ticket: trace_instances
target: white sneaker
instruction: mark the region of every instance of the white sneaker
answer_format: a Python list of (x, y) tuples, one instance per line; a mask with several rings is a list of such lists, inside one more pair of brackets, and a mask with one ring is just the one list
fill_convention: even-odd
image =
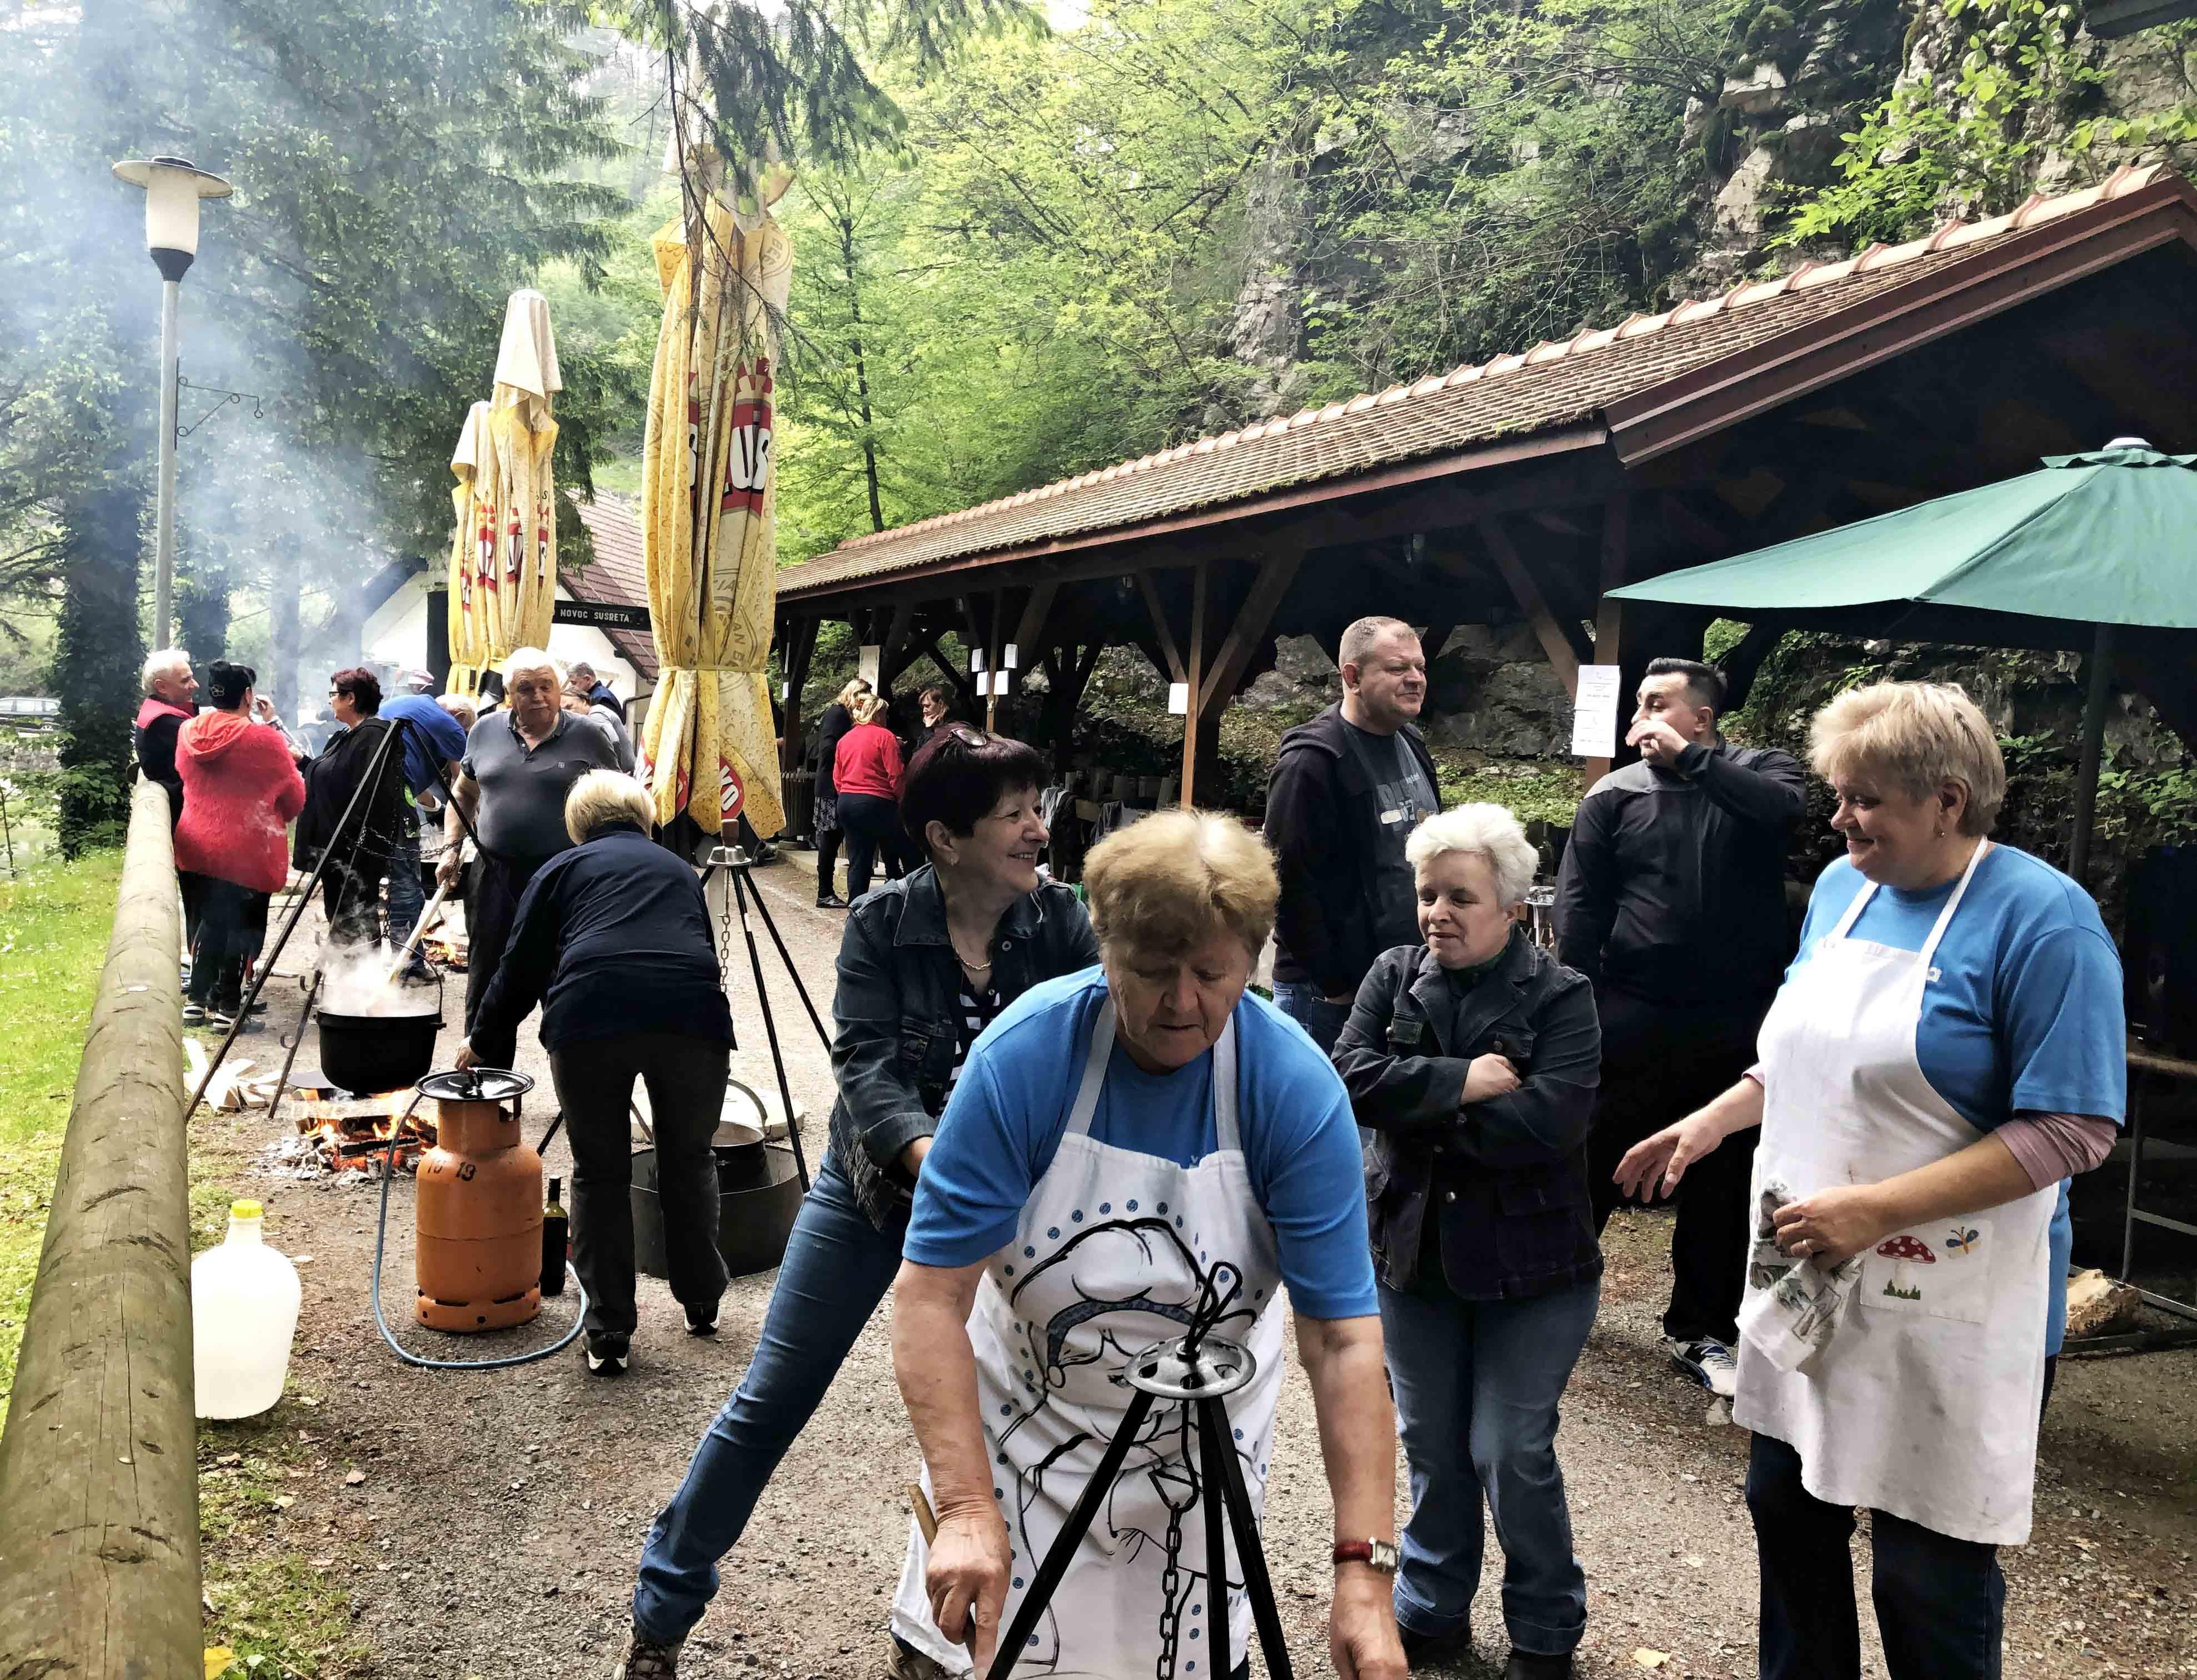
[(1663, 1344), (1669, 1354), (1673, 1368), (1689, 1376), (1719, 1398), (1729, 1399), (1736, 1393), (1736, 1362), (1733, 1351), (1722, 1341), (1709, 1338), (1684, 1341), (1667, 1336)]

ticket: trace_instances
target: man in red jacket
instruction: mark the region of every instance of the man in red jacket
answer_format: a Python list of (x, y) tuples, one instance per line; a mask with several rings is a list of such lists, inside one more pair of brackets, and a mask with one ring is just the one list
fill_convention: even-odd
[(304, 808), (304, 787), (287, 745), (275, 729), (250, 719), (256, 673), (251, 668), (217, 659), (209, 668), (206, 688), (212, 708), (183, 723), (177, 736), (176, 762), (184, 790), (184, 812), (175, 837), (177, 867), (202, 878), (201, 902), (184, 1023), (228, 1029), (241, 1005), (244, 970), (264, 941), (270, 897), (287, 878), (287, 824)]

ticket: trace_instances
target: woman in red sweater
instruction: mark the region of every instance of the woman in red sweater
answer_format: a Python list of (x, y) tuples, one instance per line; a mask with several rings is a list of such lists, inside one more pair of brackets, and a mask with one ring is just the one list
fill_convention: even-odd
[(884, 724), (888, 702), (875, 692), (858, 697), (849, 707), (855, 723), (838, 740), (833, 769), (838, 820), (846, 837), (849, 864), (849, 901), (858, 901), (869, 889), (873, 863), (881, 853), (889, 878), (899, 878), (902, 872), (898, 849), (898, 802), (904, 768), (899, 742)]
[(201, 899), (184, 1022), (227, 1030), (241, 1005), (244, 971), (264, 942), (270, 896), (287, 878), (287, 824), (303, 809), (305, 789), (289, 749), (275, 729), (250, 719), (256, 675), (252, 668), (216, 660), (208, 669), (207, 692), (212, 708), (186, 721), (178, 731), (176, 762), (184, 791), (184, 813), (174, 835), (177, 867), (199, 878)]

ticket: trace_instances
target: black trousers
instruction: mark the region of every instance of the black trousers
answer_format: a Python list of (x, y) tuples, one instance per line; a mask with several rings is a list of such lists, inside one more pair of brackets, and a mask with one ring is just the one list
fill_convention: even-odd
[(730, 1046), (685, 1034), (645, 1033), (577, 1041), (551, 1051), (551, 1075), (565, 1120), (574, 1164), (570, 1208), (572, 1265), (589, 1297), (585, 1324), (590, 1333), (629, 1334), (637, 1324), (631, 1196), (632, 1162), (629, 1109), (635, 1078), (644, 1080), (650, 1096), (670, 1284), (681, 1306), (712, 1313), (729, 1277), (717, 1243), (719, 1190), (711, 1140), (723, 1109)]
[(508, 1069), (516, 1064), (516, 1028), (488, 1044), (472, 1037), (474, 1022), (513, 931), (519, 900), (542, 860), (478, 859), (469, 880), (467, 903), (468, 946), (465, 1017), (467, 1037), (478, 1061), (484, 1066)]
[(193, 951), (192, 975), (187, 995), (194, 1004), (233, 1014), (241, 1002), (245, 970), (264, 945), (270, 901), (270, 895), (208, 876), (190, 876), (186, 878), (195, 884), (197, 924)]
[(854, 901), (869, 890), (874, 867), (881, 861), (890, 879), (901, 878), (900, 827), (896, 808), (893, 801), (872, 795), (841, 793), (837, 796), (839, 820), (846, 836), (849, 860), (849, 901)]
[[(1760, 1582), (1759, 1672), (1763, 1680), (1857, 1680), (1862, 1671), (1851, 1541), (1857, 1526), (1853, 1509), (1819, 1500), (1802, 1485), (1802, 1460), (1791, 1445), (1758, 1434), (1753, 1437), (1745, 1492), (1756, 1531)], [(2005, 1581), (1993, 1545), (1956, 1538), (1882, 1510), (1871, 1511), (1872, 1598), (1890, 1680), (2000, 1680)]]
[[(1755, 1062), (1756, 1039), (1767, 999), (1732, 1009), (1657, 1005), (1612, 989), (1597, 994), (1603, 1043), (1599, 1095), (1589, 1150), (1590, 1184), (1597, 1234), (1623, 1198), (1612, 1176), (1626, 1152), (1639, 1141), (1697, 1109), (1733, 1084)], [(1737, 1341), (1736, 1316), (1744, 1287), (1748, 1238), (1747, 1203), (1759, 1127), (1736, 1133), (1688, 1170), (1676, 1193), (1676, 1225), (1672, 1244), (1673, 1286), (1663, 1321), (1666, 1335), (1685, 1341), (1712, 1337), (1730, 1345)]]

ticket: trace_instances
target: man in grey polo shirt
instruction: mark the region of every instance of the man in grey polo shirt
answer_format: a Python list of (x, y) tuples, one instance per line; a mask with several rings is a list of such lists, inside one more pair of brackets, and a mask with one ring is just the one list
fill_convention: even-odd
[(508, 941), (519, 897), (540, 866), (571, 845), (564, 821), (565, 800), (573, 784), (589, 769), (617, 768), (616, 748), (603, 729), (561, 709), (564, 673), (543, 650), (522, 647), (513, 653), (502, 667), (507, 707), (481, 718), (470, 733), (446, 824), (444, 852), (437, 875), (445, 885), (455, 880), (464, 829), (460, 814), (474, 823), (484, 851), (467, 902), (469, 953), (465, 1017), (468, 1036), (479, 1063), (490, 1067), (513, 1067), (516, 1054), (516, 1029), (488, 1044), (472, 1035), (476, 1017)]

